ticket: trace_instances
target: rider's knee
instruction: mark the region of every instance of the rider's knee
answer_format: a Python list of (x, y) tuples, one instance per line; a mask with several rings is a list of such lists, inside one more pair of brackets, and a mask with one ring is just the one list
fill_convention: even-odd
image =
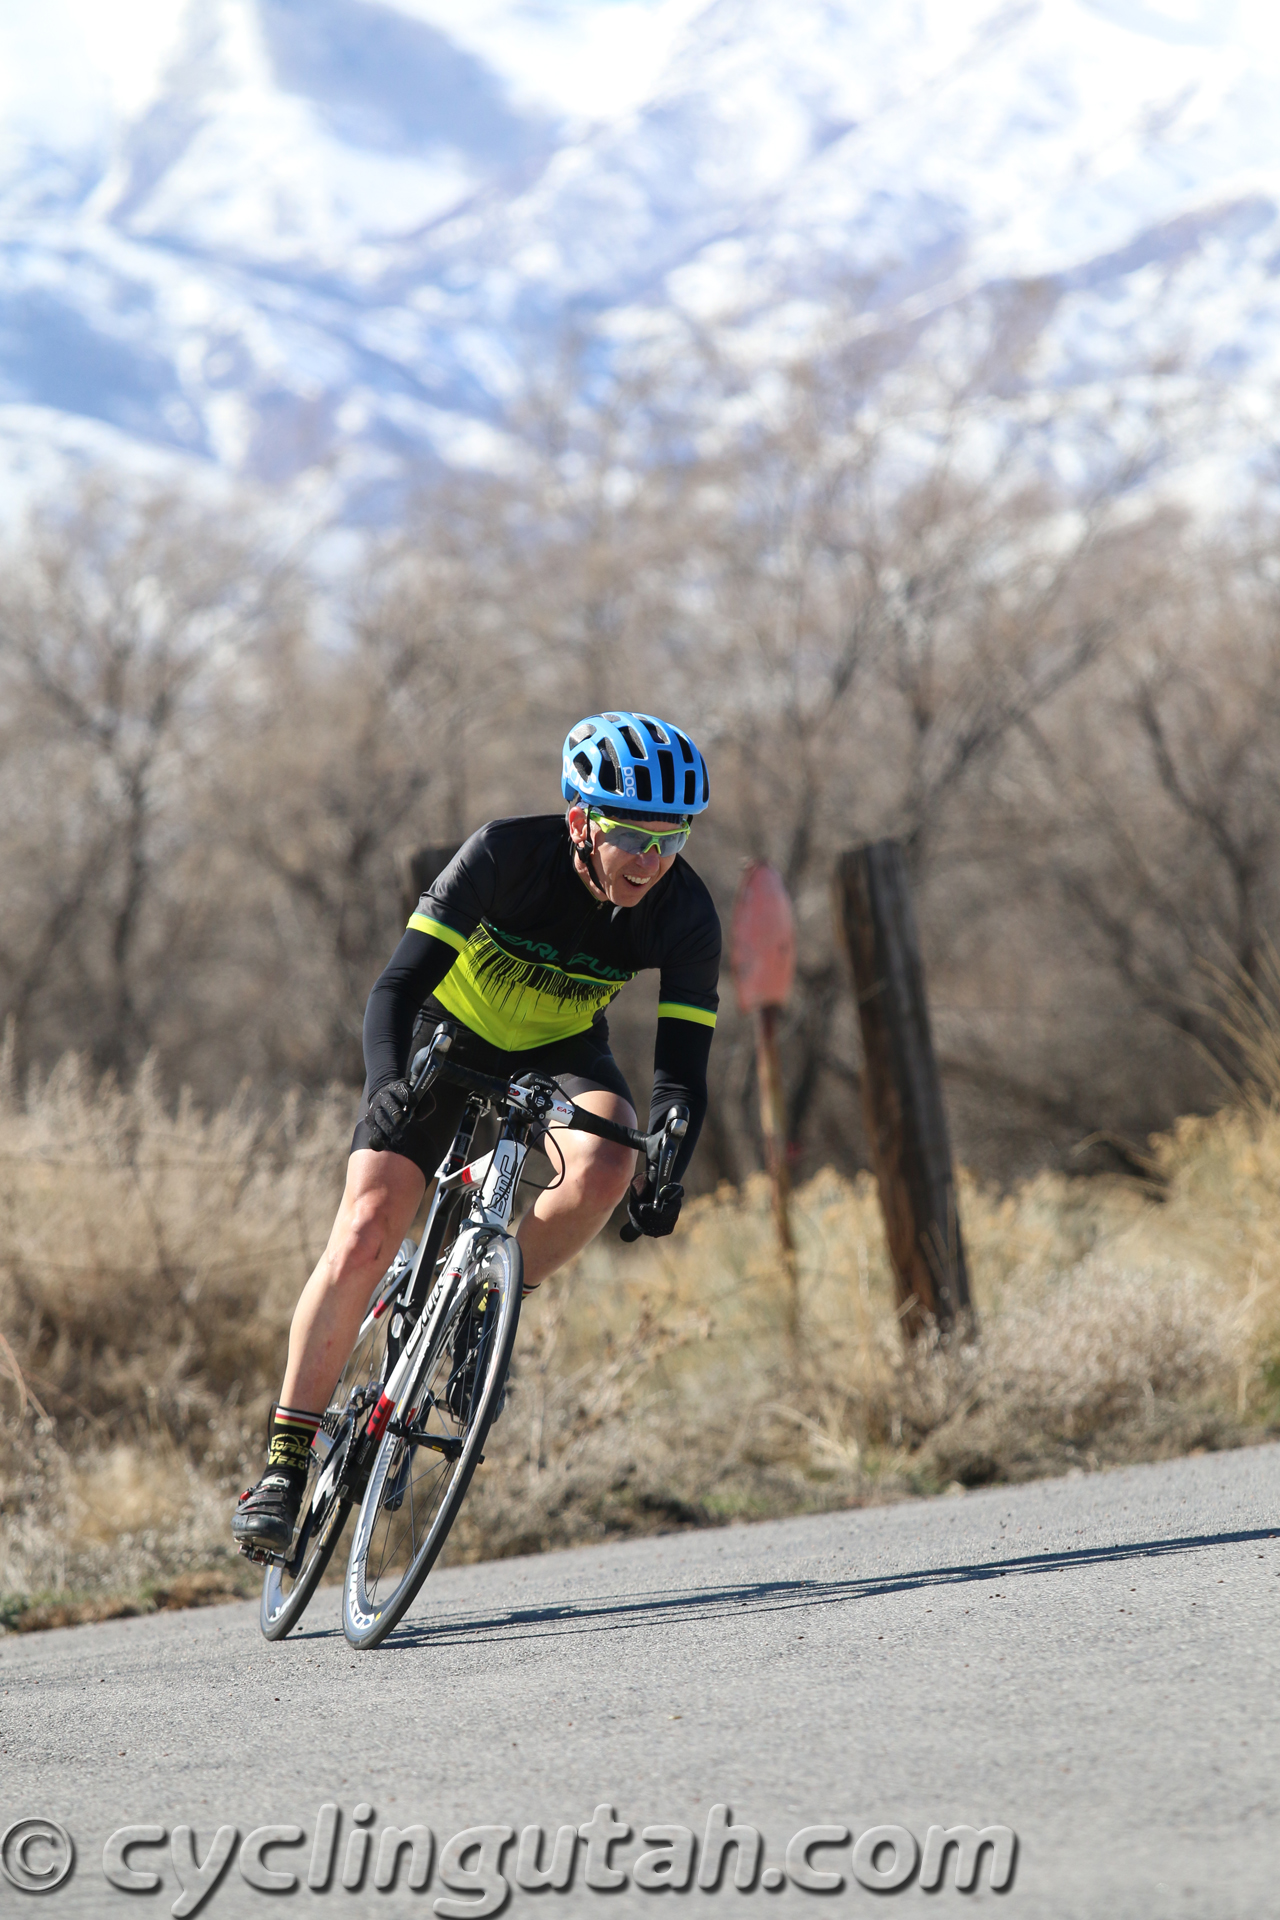
[(363, 1194), (355, 1197), (348, 1205), (333, 1247), (331, 1263), (335, 1278), (341, 1280), (350, 1270), (363, 1269), (379, 1262), (389, 1231), (385, 1198), (379, 1194)]
[(634, 1170), (634, 1155), (624, 1149), (615, 1148), (609, 1143), (601, 1143), (602, 1151), (592, 1153), (584, 1162), (579, 1175), (583, 1202), (596, 1210), (611, 1211), (624, 1197)]

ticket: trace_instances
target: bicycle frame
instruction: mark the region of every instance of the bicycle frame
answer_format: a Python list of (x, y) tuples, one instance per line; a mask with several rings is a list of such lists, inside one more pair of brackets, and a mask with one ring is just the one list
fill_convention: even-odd
[[(469, 1101), (448, 1155), (436, 1174), (437, 1186), (418, 1253), (411, 1271), (401, 1310), (409, 1312), (428, 1258), (434, 1267), (439, 1233), (432, 1231), (443, 1220), (446, 1203), (454, 1193), (466, 1187), (477, 1189), (451, 1248), (449, 1261), (440, 1273), (363, 1429), (368, 1443), (375, 1446), (382, 1439), (400, 1396), (422, 1357), (434, 1341), (445, 1317), (457, 1311), (457, 1283), (468, 1270), (479, 1273), (479, 1253), (497, 1234), (507, 1234), (530, 1145), (527, 1135), (538, 1122), (535, 1116), (515, 1105), (507, 1112), (496, 1147), (476, 1161), (466, 1162), (481, 1110), (480, 1101)], [(571, 1102), (553, 1101), (550, 1115), (568, 1124), (574, 1110)], [(385, 1311), (395, 1292), (394, 1285), (374, 1307), (366, 1322)]]
[[(457, 1282), (468, 1269), (479, 1273), (478, 1255), (492, 1238), (508, 1232), (533, 1130), (557, 1123), (567, 1129), (587, 1123), (589, 1130), (649, 1152), (659, 1136), (646, 1136), (582, 1112), (566, 1097), (520, 1081), (506, 1083), (472, 1072), (446, 1059), (452, 1039), (443, 1026), (415, 1057), (410, 1071), (415, 1098), (420, 1098), (438, 1070), (471, 1092), (449, 1150), (436, 1175), (436, 1189), (418, 1250), (408, 1272), (389, 1271), (363, 1321), (356, 1341), (393, 1305), (398, 1318), (413, 1319), (410, 1334), (383, 1384), (377, 1403), (357, 1429), (360, 1454), (370, 1460), (386, 1432), (405, 1385), (443, 1327), (466, 1304), (457, 1296)], [(414, 1304), (438, 1262), (450, 1200), (465, 1188), (477, 1189), (454, 1240), (448, 1264), (438, 1275), (420, 1312)], [(472, 1162), (468, 1158), (481, 1115), (498, 1100), (505, 1110), (498, 1142), (489, 1153)], [(664, 1156), (673, 1153), (685, 1130), (683, 1119), (662, 1134)], [(332, 1441), (323, 1449), (320, 1485), (327, 1469)], [(392, 1338), (398, 1338), (397, 1320), (392, 1320)]]

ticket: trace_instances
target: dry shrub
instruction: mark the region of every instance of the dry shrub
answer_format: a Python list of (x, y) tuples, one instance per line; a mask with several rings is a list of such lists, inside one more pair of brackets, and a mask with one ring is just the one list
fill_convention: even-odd
[(112, 1585), (135, 1589), (148, 1580), (222, 1563), (226, 1486), (248, 1470), (278, 1380), (282, 1349), (296, 1293), (323, 1244), (338, 1193), (348, 1102), (286, 1103), (271, 1117), (245, 1099), (208, 1118), (186, 1098), (167, 1106), (147, 1068), (127, 1091), (69, 1055), (45, 1080), (34, 1077), (22, 1100), (0, 1079), (0, 1402), (0, 1494), (6, 1523), (0, 1549), (0, 1591), (24, 1593)]
[[(1259, 1401), (1275, 1320), (1246, 1247), (1227, 1226), (1264, 1150), (1280, 1159), (1280, 1121), (1265, 1132), (1244, 1116), (1225, 1115), (1156, 1145), (1169, 1173), (1168, 1197), (1160, 1202), (1134, 1182), (1039, 1176), (1005, 1197), (964, 1181), (961, 1196), (982, 1337), (903, 1349), (873, 1182), (824, 1172), (795, 1195), (802, 1329), (796, 1346), (788, 1340), (789, 1294), (773, 1248), (767, 1183), (761, 1178), (694, 1203), (672, 1242), (651, 1244), (625, 1263), (603, 1239), (528, 1314), (511, 1408), (489, 1449), (498, 1470), (479, 1483), (451, 1549), (454, 1559), (543, 1548), (621, 1533), (833, 1507), (1238, 1442), (1248, 1436), (1249, 1392)], [(1218, 1186), (1212, 1223), (1197, 1188), (1202, 1155), (1229, 1161), (1237, 1178)], [(1193, 1209), (1203, 1241), (1247, 1256), (1198, 1265), (1187, 1253), (1185, 1225)], [(1280, 1216), (1280, 1193), (1253, 1193), (1261, 1217), (1269, 1198), (1272, 1232)]]
[(222, 1405), (256, 1397), (276, 1380), (280, 1338), (300, 1286), (322, 1247), (341, 1185), (341, 1143), (350, 1112), (345, 1096), (311, 1106), (305, 1118), (297, 1100), (288, 1100), (273, 1117), (245, 1099), (208, 1118), (185, 1097), (174, 1108), (162, 1100), (149, 1069), (126, 1092), (109, 1077), (96, 1084), (78, 1057), (68, 1056), (44, 1081), (34, 1077), (25, 1100), (0, 1103), (0, 1299), (28, 1388), (61, 1425), (81, 1423), (99, 1440), (162, 1431), (191, 1448), (209, 1444), (198, 1436)]
[(925, 1462), (939, 1478), (969, 1485), (1034, 1477), (1083, 1459), (1087, 1464), (1153, 1456), (1212, 1441), (1230, 1427), (1225, 1415), (1249, 1358), (1243, 1318), (1228, 1289), (1198, 1273), (1166, 1267), (1122, 1268), (1107, 1260), (1090, 1260), (994, 1319), (987, 1337), (978, 1346), (923, 1356), (909, 1372), (905, 1396)]
[[(509, 1403), (449, 1548), (454, 1561), (727, 1520), (833, 1507), (1241, 1441), (1265, 1429), (1280, 1337), (1280, 1118), (1258, 1105), (1183, 1124), (1153, 1145), (1151, 1182), (1041, 1175), (1003, 1196), (966, 1178), (960, 1194), (981, 1336), (903, 1349), (873, 1182), (823, 1172), (795, 1195), (800, 1334), (791, 1340), (792, 1297), (774, 1253), (767, 1184), (761, 1177), (691, 1203), (674, 1238), (625, 1251), (607, 1234), (527, 1305)], [(167, 1109), (146, 1072), (128, 1092), (69, 1061), (0, 1110), (0, 1395), (4, 1528), (0, 1551), (0, 1617), (15, 1625), (61, 1620), (76, 1593), (89, 1608), (183, 1603), (251, 1584), (227, 1537), (228, 1497), (253, 1467), (296, 1293), (328, 1227), (341, 1173), (346, 1101), (263, 1114), (245, 1101), (207, 1118), (186, 1101)]]

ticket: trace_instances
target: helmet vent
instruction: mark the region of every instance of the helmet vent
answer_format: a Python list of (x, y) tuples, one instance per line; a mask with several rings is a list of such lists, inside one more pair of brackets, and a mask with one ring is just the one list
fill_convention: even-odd
[(573, 764), (583, 779), (588, 782), (591, 778), (593, 769), (588, 755), (584, 753), (576, 753), (573, 758)]
[(709, 802), (709, 778), (704, 761), (703, 766), (702, 789), (702, 800), (705, 807)]
[(684, 804), (686, 808), (693, 806), (696, 801), (696, 790), (697, 784), (695, 771), (691, 768), (685, 772), (684, 781)]
[(623, 724), (620, 730), (632, 753), (642, 760), (647, 757), (645, 744), (636, 728), (628, 724)]
[(675, 737), (679, 744), (686, 765), (693, 765), (693, 752), (689, 741), (683, 734), (677, 731)]
[(612, 741), (605, 737), (601, 742), (601, 761), (599, 775), (599, 783), (607, 792), (618, 792), (621, 787), (621, 766), (617, 751)]
[(646, 802), (652, 800), (652, 786), (649, 769), (645, 766), (638, 766), (634, 770), (637, 798)]
[(665, 805), (673, 805), (675, 800), (675, 777), (673, 756), (669, 750), (659, 749), (658, 758), (661, 776), (662, 800)]
[(590, 739), (596, 730), (594, 721), (585, 721), (573, 730), (569, 736), (569, 745), (575, 747)]
[(623, 716), (616, 713), (606, 713), (601, 716), (608, 723), (615, 726), (622, 726), (623, 722)]
[(660, 745), (669, 745), (669, 736), (660, 724), (644, 716), (640, 716), (643, 725), (653, 740)]

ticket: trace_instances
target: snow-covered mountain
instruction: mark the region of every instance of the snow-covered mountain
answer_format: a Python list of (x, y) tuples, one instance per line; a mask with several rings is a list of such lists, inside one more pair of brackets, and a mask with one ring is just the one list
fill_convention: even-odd
[(0, 38), (5, 123), (0, 141), (0, 462), (12, 498), (50, 484), (70, 461), (181, 467), (291, 488), (342, 519), (383, 519), (431, 461), (500, 459), (506, 407), (536, 357), (566, 324), (588, 324), (631, 353), (686, 325), (721, 331), (764, 360), (838, 312), (870, 330), (912, 328), (916, 356), (935, 363), (962, 352), (976, 327), (996, 343), (986, 380), (1064, 410), (1135, 381), (1230, 390), (1238, 460), (1263, 433), (1280, 366), (1280, 43), (1263, 8), (1204, 0), (706, 0), (640, 102), (605, 122), (569, 116), (402, 0), (193, 0), (163, 72), (145, 100), (113, 110), (81, 75), (83, 110), (35, 113), (22, 69), (32, 47)]

